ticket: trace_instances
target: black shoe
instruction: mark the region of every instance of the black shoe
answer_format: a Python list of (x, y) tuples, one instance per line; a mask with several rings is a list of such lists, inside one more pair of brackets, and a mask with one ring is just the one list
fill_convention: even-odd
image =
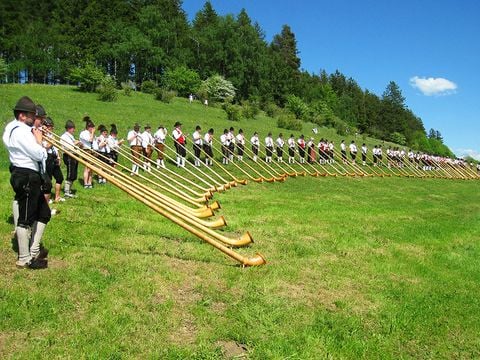
[(44, 269), (48, 268), (48, 260), (44, 259), (36, 258), (31, 261), (28, 267), (30, 269), (36, 270), (37, 269)]
[(37, 254), (36, 259), (46, 259), (48, 256), (49, 250), (46, 248), (45, 248), (41, 243), (40, 248), (38, 255)]

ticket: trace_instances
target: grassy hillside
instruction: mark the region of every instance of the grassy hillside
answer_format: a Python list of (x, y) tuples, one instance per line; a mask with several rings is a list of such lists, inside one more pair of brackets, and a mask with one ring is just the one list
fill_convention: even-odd
[[(242, 269), (216, 250), (174, 225), (109, 184), (89, 190), (78, 189), (78, 198), (56, 206), (62, 212), (52, 219), (44, 238), (50, 252), (49, 269), (40, 271), (19, 271), (14, 268), (15, 255), (11, 248), (10, 190), (6, 153), (1, 149), (0, 190), (4, 198), (0, 206), (0, 358), (122, 358), (218, 359), (242, 356), (254, 359), (284, 358), (299, 359), (336, 358), (479, 358), (480, 352), (478, 314), (480, 310), (480, 244), (480, 182), (433, 179), (383, 178), (294, 178), (282, 183), (246, 185), (215, 196), (222, 204), (221, 212), (229, 223), (226, 233), (250, 230), (255, 240), (253, 246), (238, 252), (247, 255), (260, 251), (269, 262), (263, 267)], [(229, 125), (221, 110), (189, 104), (180, 99), (169, 105), (162, 104), (141, 93), (109, 105), (96, 101), (94, 95), (78, 93), (71, 88), (32, 86), (0, 86), (0, 114), (5, 124), (17, 98), (24, 94), (43, 104), (58, 124), (71, 117), (77, 122), (86, 112), (98, 123), (116, 122), (121, 129), (135, 122), (172, 125), (177, 119), (189, 126), (199, 124), (221, 129)], [(233, 123), (249, 132), (275, 130), (273, 120), (261, 117), (256, 121)]]

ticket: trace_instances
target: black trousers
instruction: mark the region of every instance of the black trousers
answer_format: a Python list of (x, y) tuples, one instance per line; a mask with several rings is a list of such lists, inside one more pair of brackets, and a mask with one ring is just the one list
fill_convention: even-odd
[(176, 151), (177, 155), (182, 156), (180, 157), (185, 157), (186, 155), (186, 149), (183, 144), (181, 144), (177, 142), (175, 142)]
[(237, 151), (239, 156), (243, 156), (244, 152), (244, 145), (242, 144), (237, 144)]
[(193, 147), (194, 154), (196, 158), (200, 158), (201, 150), (201, 146), (197, 144), (195, 144), (194, 142)]
[(271, 157), (273, 153), (273, 147), (268, 146), (264, 149), (266, 149), (266, 156)]
[(18, 203), (19, 209), (19, 217), (17, 226), (28, 227), (33, 225), (35, 221), (39, 221), (45, 224), (49, 222), (51, 215), (50, 209), (42, 190), (42, 178), (40, 174), (32, 170), (24, 168), (13, 167), (11, 172), (10, 183), (15, 193), (15, 199)]
[(255, 155), (259, 156), (258, 155), (259, 149), (258, 145), (252, 145), (252, 151), (254, 154)]
[(64, 164), (65, 164), (67, 169), (67, 173), (66, 180), (72, 182), (76, 180), (78, 175), (78, 161), (66, 154), (63, 154), (63, 158)]

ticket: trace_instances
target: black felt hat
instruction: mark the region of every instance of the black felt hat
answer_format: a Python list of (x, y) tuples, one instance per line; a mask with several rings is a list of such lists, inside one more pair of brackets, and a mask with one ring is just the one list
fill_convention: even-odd
[(23, 111), (27, 112), (36, 113), (36, 107), (34, 103), (29, 97), (25, 96), (23, 96), (23, 97), (19, 99), (15, 106), (13, 110), (18, 111)]
[(39, 117), (45, 117), (47, 115), (45, 110), (42, 105), (36, 105), (36, 116)]
[(67, 130), (73, 128), (75, 128), (75, 125), (73, 121), (71, 120), (67, 120), (66, 124), (65, 125), (65, 129)]

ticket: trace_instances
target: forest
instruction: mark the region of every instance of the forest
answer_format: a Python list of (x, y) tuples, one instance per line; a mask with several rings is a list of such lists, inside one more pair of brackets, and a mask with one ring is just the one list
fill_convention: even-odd
[[(432, 129), (427, 133), (421, 120), (405, 103), (400, 87), (393, 81), (386, 84), (384, 94), (378, 95), (363, 89), (354, 79), (336, 71), (330, 74), (323, 70), (316, 74), (302, 69), (294, 32), (286, 23), (269, 43), (259, 23), (253, 21), (244, 9), (237, 14), (219, 15), (208, 0), (190, 22), (180, 0), (2, 0), (0, 4), (0, 83), (20, 82), (22, 78), (31, 83), (64, 84), (79, 84), (83, 91), (96, 91), (103, 82), (147, 92), (153, 87), (182, 96), (192, 93), (201, 98), (227, 103), (231, 106), (262, 109), (269, 114), (287, 114), (297, 121), (313, 122), (319, 126), (334, 127), (341, 133), (357, 132), (433, 154), (454, 157), (453, 153), (444, 143), (439, 131)], [(220, 79), (230, 83), (232, 91), (229, 96), (213, 98), (205, 84), (213, 79)], [(255, 111), (245, 112), (254, 118)], [(321, 58), (317, 68), (322, 69)]]

